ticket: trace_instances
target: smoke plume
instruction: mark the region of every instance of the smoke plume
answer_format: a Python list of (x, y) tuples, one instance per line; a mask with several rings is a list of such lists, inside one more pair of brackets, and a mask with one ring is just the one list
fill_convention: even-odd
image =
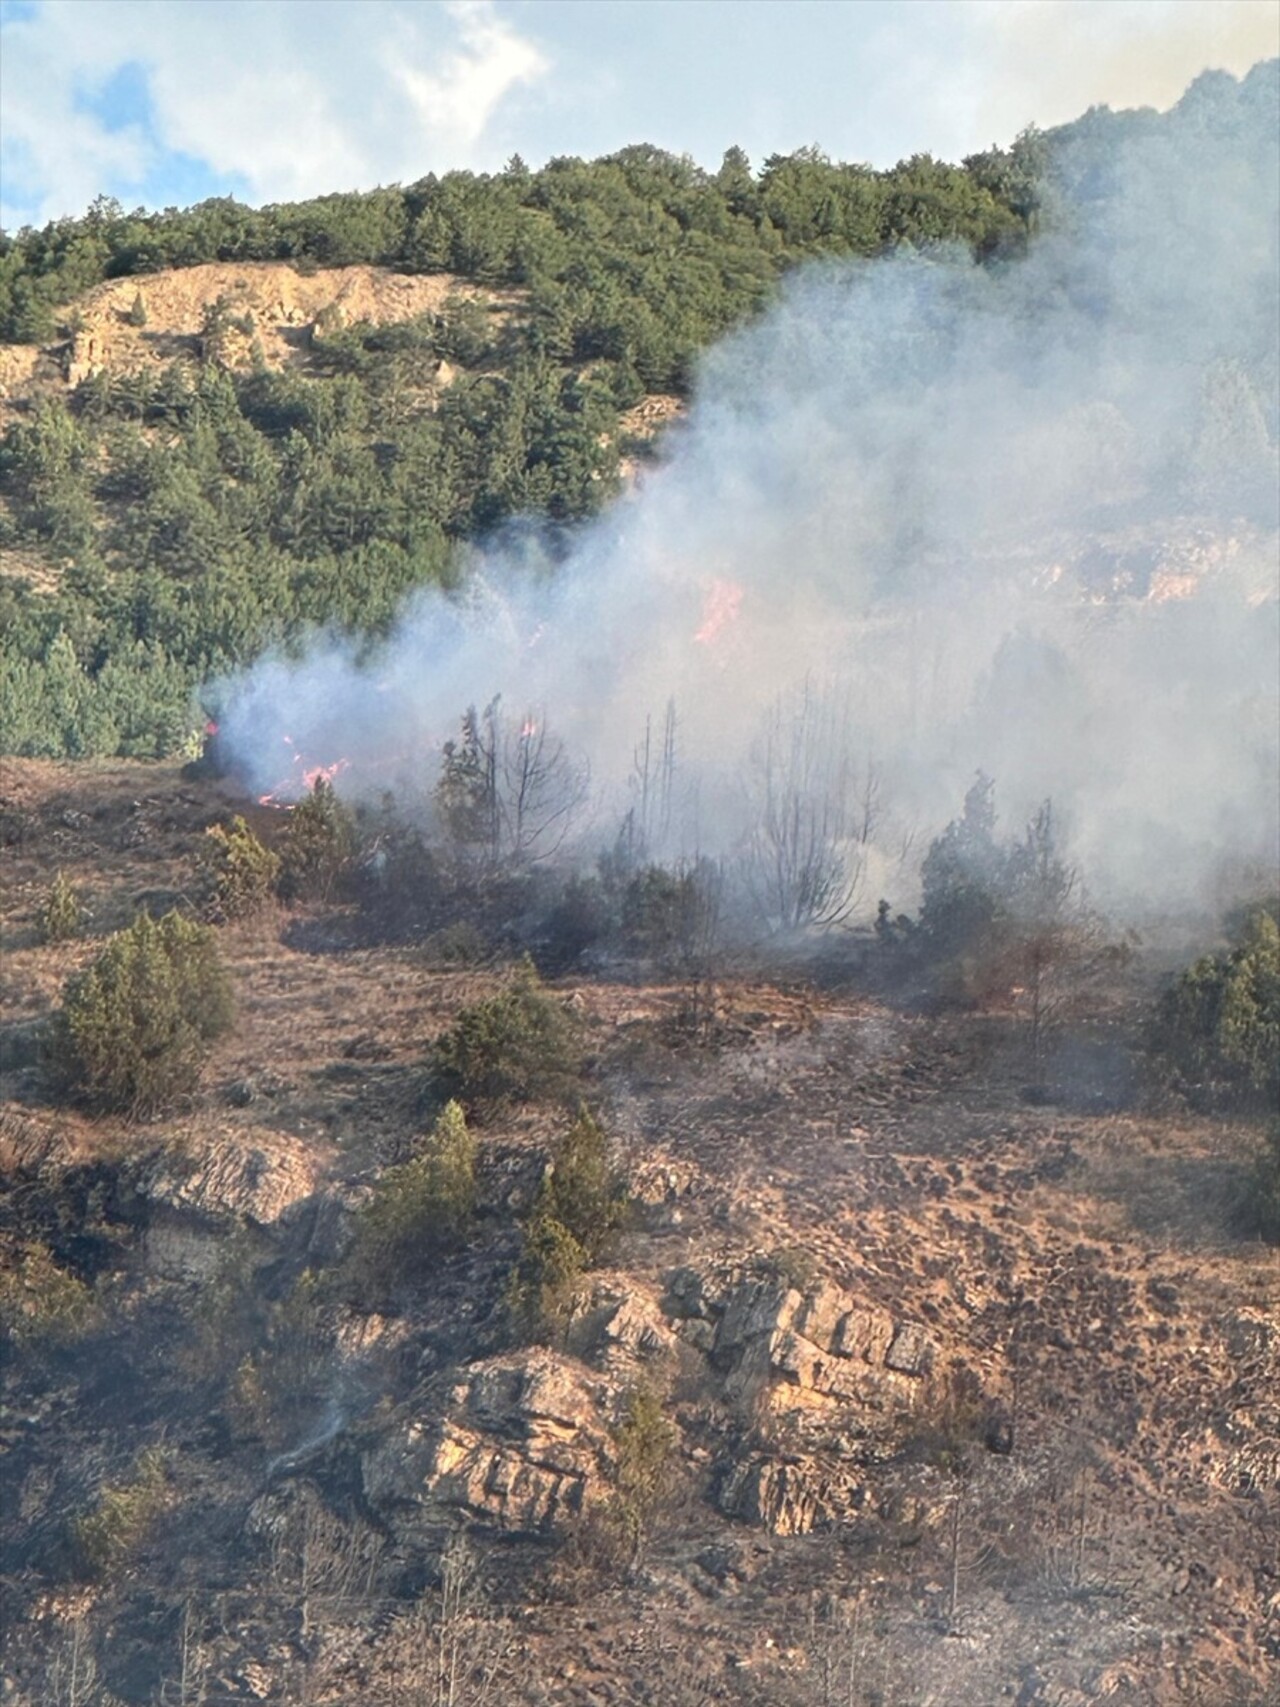
[[(667, 852), (735, 853), (751, 842), (780, 718), (805, 720), (839, 751), (801, 767), (878, 795), (858, 856), (885, 882), (911, 832), (918, 847), (953, 814), (977, 769), (995, 776), (1006, 829), (1050, 795), (1094, 891), (1113, 905), (1176, 904), (1220, 881), (1223, 863), (1275, 865), (1278, 811), (1276, 516), (1278, 205), (1275, 63), (1243, 80), (1207, 73), (1169, 115), (1090, 116), (1058, 142), (1053, 154), (1056, 197), (1026, 258), (981, 267), (957, 252), (815, 265), (793, 276), (776, 307), (706, 355), (687, 420), (666, 439), (661, 460), (552, 566), (532, 529), (478, 552), (463, 596), (420, 595), (372, 656), (339, 637), (318, 638), (301, 659), (267, 658), (226, 689), (223, 732), (239, 769), (259, 792), (288, 787), (291, 748), (318, 765), (345, 759), (338, 790), (428, 798), (462, 710), (499, 696), (516, 723), (546, 724), (590, 769), (598, 841), (633, 800), (637, 749), (676, 706)], [(844, 836), (856, 815), (845, 802), (833, 816)]]

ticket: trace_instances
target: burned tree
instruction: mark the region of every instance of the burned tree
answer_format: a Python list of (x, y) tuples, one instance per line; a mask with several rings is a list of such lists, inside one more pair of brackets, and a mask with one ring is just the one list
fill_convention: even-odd
[(771, 709), (752, 757), (753, 824), (743, 858), (746, 886), (767, 928), (784, 931), (836, 925), (848, 919), (858, 896), (868, 848), (881, 816), (882, 779), (875, 764), (855, 760), (843, 707), (829, 698), (820, 698), (807, 682), (797, 700), (779, 699)]
[(589, 773), (585, 763), (574, 758), (564, 742), (549, 729), (544, 715), (527, 712), (518, 724), (506, 716), (497, 697), (479, 714), (473, 706), (463, 715), (460, 739), (445, 744), (434, 800), (443, 826), (454, 848), (487, 864), (537, 862), (559, 851), (587, 797)]

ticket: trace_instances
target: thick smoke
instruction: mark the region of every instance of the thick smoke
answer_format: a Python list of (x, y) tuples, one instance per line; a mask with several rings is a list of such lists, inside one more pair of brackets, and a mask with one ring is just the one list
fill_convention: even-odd
[[(953, 814), (977, 769), (993, 775), (1008, 830), (1050, 795), (1094, 890), (1115, 906), (1186, 901), (1220, 880), (1223, 862), (1275, 864), (1278, 808), (1276, 517), (1278, 206), (1275, 66), (1236, 84), (1222, 73), (1200, 79), (1170, 116), (1086, 122), (1056, 154), (1060, 201), (1026, 259), (981, 268), (957, 253), (814, 266), (793, 277), (777, 307), (707, 355), (687, 421), (668, 438), (660, 465), (578, 537), (553, 571), (527, 539), (479, 553), (467, 594), (416, 598), (389, 641), (368, 658), (339, 638), (319, 640), (301, 660), (266, 659), (228, 689), (223, 731), (238, 766), (260, 792), (288, 786), (291, 749), (317, 764), (346, 759), (339, 791), (431, 796), (443, 740), (456, 734), (460, 712), (498, 696), (516, 719), (545, 723), (590, 765), (597, 840), (625, 811), (637, 747), (677, 708), (668, 852), (740, 852), (751, 836), (780, 721), (806, 722), (839, 752), (803, 762), (856, 793), (878, 778), (875, 822), (859, 831), (871, 903), (913, 831), (917, 848)], [(851, 837), (852, 807), (833, 820)]]

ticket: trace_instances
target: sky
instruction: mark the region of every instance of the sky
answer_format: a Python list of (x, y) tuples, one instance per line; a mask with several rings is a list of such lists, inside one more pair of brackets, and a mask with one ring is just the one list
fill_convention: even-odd
[(54, 0), (0, 0), (0, 223), (8, 230), (83, 211), (98, 193), (154, 209), (227, 193), (254, 204), (421, 178), (451, 169), (496, 170), (516, 151), (533, 167), (556, 155), (599, 156), (631, 143), (650, 142), (714, 168), (729, 145), (744, 147), (757, 168), (768, 156), (815, 143), (833, 158), (884, 166), (919, 151), (949, 160), (1012, 138), (1027, 125), (1064, 123), (1092, 105), (1168, 107), (1204, 68), (1241, 72), (1280, 51), (1280, 0)]

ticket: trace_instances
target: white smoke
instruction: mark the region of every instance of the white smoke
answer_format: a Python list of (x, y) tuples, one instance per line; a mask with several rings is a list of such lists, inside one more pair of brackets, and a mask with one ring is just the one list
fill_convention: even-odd
[(976, 769), (994, 775), (1008, 828), (1051, 795), (1094, 889), (1115, 903), (1186, 898), (1214, 879), (1224, 859), (1275, 866), (1280, 766), (1275, 524), (1280, 216), (1275, 146), (1276, 66), (1235, 84), (1223, 74), (1199, 81), (1167, 120), (1144, 114), (1106, 154), (1061, 153), (1066, 199), (1026, 259), (984, 269), (957, 253), (814, 266), (792, 277), (776, 308), (708, 353), (687, 421), (668, 438), (661, 466), (580, 535), (553, 573), (528, 543), (479, 553), (467, 597), (418, 596), (371, 658), (340, 637), (318, 640), (301, 660), (265, 659), (230, 688), (222, 730), (240, 769), (263, 792), (290, 777), (290, 740), (313, 763), (347, 759), (339, 789), (431, 791), (441, 747), (465, 707), (501, 696), (514, 717), (533, 712), (589, 760), (602, 815), (619, 807), (644, 720), (675, 700), (684, 847), (729, 852), (748, 831), (750, 759), (763, 723), (808, 681), (842, 707), (846, 747), (875, 765), (889, 799), (883, 856), (909, 826), (925, 839), (954, 813)]

